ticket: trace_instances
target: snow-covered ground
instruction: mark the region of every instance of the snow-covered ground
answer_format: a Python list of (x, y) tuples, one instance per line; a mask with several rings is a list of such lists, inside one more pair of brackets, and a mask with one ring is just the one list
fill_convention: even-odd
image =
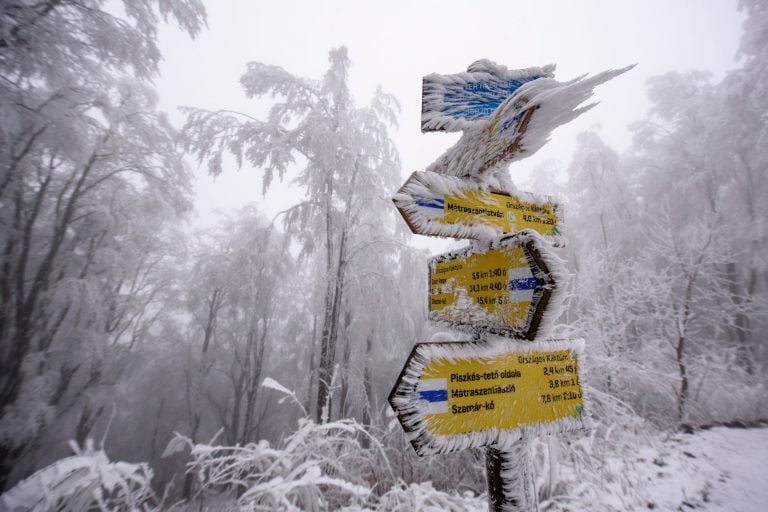
[(564, 489), (561, 483), (559, 496), (541, 503), (541, 510), (575, 511), (588, 510), (622, 511), (627, 510), (762, 512), (768, 511), (768, 428), (741, 429), (721, 427), (692, 434), (672, 434), (650, 441), (646, 447), (634, 450), (628, 447), (619, 455), (608, 453), (593, 460), (602, 460), (603, 464), (585, 477), (584, 470), (577, 472), (566, 463), (561, 466), (562, 477), (568, 484)]
[(665, 445), (667, 449), (659, 455), (658, 459), (647, 460), (639, 465), (645, 478), (649, 483), (647, 487), (649, 503), (654, 503), (662, 510), (694, 509), (714, 511), (765, 512), (768, 508), (768, 429), (739, 429), (718, 428), (692, 435), (675, 435)]
[[(597, 428), (585, 436), (572, 438), (565, 453), (560, 455), (552, 497), (540, 499), (539, 512), (606, 512), (643, 511), (768, 512), (768, 428), (718, 428), (692, 434), (632, 434), (626, 430)], [(228, 449), (227, 456), (215, 448), (198, 444), (198, 465), (207, 460), (215, 465), (228, 458), (248, 458), (248, 452), (256, 451), (257, 460), (265, 454), (286, 460), (289, 477), (266, 478), (252, 486), (250, 491), (261, 505), (278, 504), (273, 498), (299, 491), (316, 506), (323, 502), (320, 493), (340, 486), (350, 494), (364, 498), (342, 509), (346, 512), (394, 511), (399, 512), (486, 512), (487, 496), (437, 491), (430, 482), (396, 485), (379, 497), (376, 503), (365, 503), (369, 491), (337, 478), (322, 476), (317, 462), (303, 457), (291, 463), (290, 456), (303, 447), (289, 443), (293, 447), (284, 451), (260, 444)], [(53, 510), (54, 503), (69, 504), (67, 510), (86, 510), (83, 505), (93, 499), (94, 484), (113, 491), (109, 496), (139, 503), (147, 497), (142, 491), (150, 489), (144, 465), (108, 461), (105, 454), (89, 445), (72, 456), (40, 471), (0, 497), (0, 512), (23, 512)], [(245, 501), (239, 505), (231, 494), (216, 492), (206, 495), (204, 501), (168, 508), (162, 506), (150, 510), (219, 512), (250, 509)], [(537, 481), (540, 491), (549, 490), (548, 450), (560, 451), (564, 445), (541, 440), (536, 443)], [(350, 427), (350, 423), (316, 426), (306, 422), (300, 436), (332, 426)], [(196, 470), (206, 472), (211, 468), (200, 465)], [(339, 441), (339, 436), (329, 435), (328, 439)], [(129, 495), (120, 494), (117, 489), (129, 491)], [(219, 471), (219, 481), (227, 475)], [(101, 510), (115, 510), (108, 505)], [(250, 465), (248, 471), (261, 466)]]

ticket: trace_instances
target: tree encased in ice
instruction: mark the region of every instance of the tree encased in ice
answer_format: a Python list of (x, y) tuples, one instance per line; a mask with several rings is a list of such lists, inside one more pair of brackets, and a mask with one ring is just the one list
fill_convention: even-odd
[[(288, 307), (293, 275), (297, 272), (294, 259), (288, 250), (288, 239), (251, 206), (239, 210), (231, 217), (223, 219), (216, 228), (198, 234), (193, 250), (189, 284), (185, 288), (185, 305), (193, 320), (185, 327), (184, 398), (186, 418), (184, 428), (176, 427), (196, 442), (222, 428), (224, 441), (229, 445), (246, 444), (261, 438), (265, 435), (264, 423), (269, 419), (263, 414), (264, 401), (260, 401), (259, 382), (270, 368), (267, 364), (270, 353), (279, 353), (279, 345), (294, 347), (295, 327), (302, 323)], [(187, 475), (184, 487), (185, 498), (192, 497), (193, 475)]]
[(223, 171), (225, 153), (233, 154), (239, 166), (245, 161), (262, 170), (264, 192), (268, 189), (276, 174), (281, 180), (297, 161), (304, 165), (293, 177), (293, 182), (305, 190), (305, 198), (282, 214), (286, 232), (300, 242), (302, 255), (318, 254), (320, 262), (316, 271), (323, 288), (319, 339), (318, 388), (315, 417), (319, 420), (329, 418), (332, 412), (324, 409), (330, 402), (329, 388), (336, 359), (337, 343), (344, 328), (344, 313), (356, 309), (347, 294), (351, 268), (368, 257), (376, 257), (382, 244), (391, 244), (391, 230), (386, 225), (391, 216), (391, 206), (385, 198), (397, 185), (399, 163), (396, 150), (388, 134), (387, 126), (394, 123), (398, 105), (393, 97), (377, 90), (370, 105), (364, 108), (355, 108), (347, 84), (347, 77), (350, 64), (345, 47), (330, 51), (330, 68), (320, 82), (295, 76), (279, 67), (255, 62), (250, 62), (240, 82), (247, 96), (255, 98), (270, 94), (276, 97), (265, 120), (227, 111), (213, 112), (187, 108), (188, 119), (184, 128), (186, 147), (208, 164), (209, 173), (216, 175)]
[[(163, 241), (166, 221), (189, 209), (189, 175), (175, 146), (174, 133), (166, 118), (156, 111), (157, 98), (151, 88), (135, 79), (153, 76), (160, 57), (155, 43), (159, 17), (177, 20), (184, 30), (195, 36), (204, 23), (204, 9), (198, 0), (113, 4), (114, 11), (124, 10), (123, 16), (114, 15), (95, 0), (26, 2), (10, 0), (0, 5), (3, 27), (0, 42), (0, 282), (0, 489), (4, 486), (12, 468), (20, 475), (29, 470), (15, 463), (39, 449), (52, 424), (66, 417), (73, 436), (82, 442), (105, 409), (98, 391), (120, 379), (120, 358), (144, 336), (158, 318), (167, 281), (157, 273), (164, 264)], [(152, 223), (158, 227), (151, 233), (144, 231)]]
[[(756, 198), (768, 192), (764, 170), (768, 160), (762, 141), (766, 136), (766, 120), (760, 114), (768, 104), (768, 96), (759, 84), (761, 39), (748, 30), (742, 42), (742, 53), (748, 57), (743, 67), (729, 73), (721, 83), (713, 84), (707, 72), (670, 73), (650, 79), (648, 91), (653, 106), (648, 118), (632, 125), (635, 136), (631, 149), (621, 159), (594, 134), (583, 134), (569, 171), (572, 194), (570, 228), (581, 234), (569, 248), (578, 270), (568, 315), (577, 332), (590, 333), (595, 340), (593, 355), (604, 364), (602, 390), (631, 402), (644, 417), (666, 424), (702, 423), (725, 420), (735, 407), (726, 397), (743, 394), (743, 417), (753, 405), (750, 377), (766, 366), (768, 355), (763, 339), (766, 331), (767, 249), (765, 205)], [(755, 5), (744, 3), (750, 10), (750, 21), (762, 11)]]

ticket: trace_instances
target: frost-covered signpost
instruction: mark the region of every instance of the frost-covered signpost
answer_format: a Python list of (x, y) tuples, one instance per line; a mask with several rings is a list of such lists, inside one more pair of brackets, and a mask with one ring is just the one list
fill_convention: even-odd
[(393, 198), (395, 205), (413, 232), (425, 235), (480, 239), (493, 237), (529, 229), (549, 238), (558, 246), (562, 233), (562, 220), (559, 214), (559, 206), (549, 198), (541, 197), (514, 189), (507, 184), (483, 182), (473, 179), (451, 178), (431, 172), (416, 172), (412, 174)]
[(559, 297), (557, 285), (561, 275), (560, 262), (546, 251), (540, 238), (532, 232), (524, 232), (485, 242), (478, 242), (464, 249), (448, 253), (432, 258), (429, 263), (429, 320), (450, 327), (533, 340), (546, 312), (548, 305)]
[(569, 341), (528, 342), (502, 340), (492, 343), (481, 341), (425, 343), (415, 344), (390, 399), (405, 429), (412, 434), (410, 441), (419, 455), (455, 452), (463, 449), (512, 444), (516, 441), (515, 430), (527, 430), (535, 426), (534, 432), (555, 433), (582, 428), (584, 403), (580, 380), (579, 358), (583, 349), (583, 340)]
[(486, 448), (489, 500), (491, 511), (531, 511), (537, 508), (529, 445), (530, 436), (563, 432), (585, 427), (585, 406), (579, 360), (583, 350), (584, 340), (542, 340), (546, 326), (558, 315), (558, 287), (563, 273), (560, 261), (546, 245), (564, 246), (560, 208), (552, 199), (518, 191), (506, 176), (507, 164), (530, 155), (544, 145), (553, 129), (595, 106), (578, 107), (591, 96), (594, 87), (630, 69), (612, 70), (561, 84), (553, 79), (554, 66), (513, 70), (482, 59), (471, 65), (466, 73), (426, 76), (423, 82), (422, 131), (464, 131), (461, 139), (423, 172), (413, 173), (392, 200), (414, 233), (475, 240), (467, 248), (431, 258), (429, 265), (429, 319), (438, 324), (472, 333), (472, 341), (444, 343), (420, 343), (415, 346), (388, 399), (418, 455), (455, 452), (469, 448)]

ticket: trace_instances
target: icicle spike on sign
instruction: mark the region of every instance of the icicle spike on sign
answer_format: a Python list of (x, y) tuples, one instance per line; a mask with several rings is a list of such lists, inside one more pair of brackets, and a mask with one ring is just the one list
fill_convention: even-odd
[(559, 307), (562, 297), (558, 283), (564, 282), (563, 262), (547, 248), (538, 233), (526, 230), (518, 234), (503, 237), (495, 240), (476, 243), (470, 247), (433, 257), (429, 262), (429, 320), (437, 324), (464, 331), (483, 332), (533, 340), (540, 331), (545, 336), (559, 312)]
[(465, 128), (461, 139), (425, 170), (440, 174), (461, 177), (469, 176), (480, 177), (506, 167), (512, 162), (533, 155), (547, 142), (553, 130), (559, 126), (567, 123), (594, 107), (597, 103), (580, 106), (592, 96), (595, 87), (630, 70), (633, 65), (617, 70), (608, 70), (587, 78), (583, 76), (564, 83), (544, 77), (524, 84), (500, 104), (489, 118)]
[(453, 132), (464, 130), (485, 122), (501, 103), (524, 84), (542, 78), (553, 78), (555, 66), (551, 64), (543, 67), (534, 67), (516, 70), (512, 70), (486, 59), (482, 59), (471, 64), (466, 72), (449, 75), (431, 74), (423, 77), (422, 94), (422, 119), (421, 126), (422, 132), (439, 131)]
[(413, 233), (434, 236), (485, 240), (528, 229), (534, 230), (557, 246), (564, 246), (562, 210), (551, 197), (518, 191), (510, 182), (504, 183), (492, 176), (482, 181), (474, 179), (444, 176), (431, 172), (415, 171), (392, 199), (396, 206)]
[(588, 403), (581, 384), (584, 341), (580, 339), (525, 342), (502, 340), (484, 342), (418, 343), (413, 349), (389, 397), (389, 401), (417, 454), (423, 455), (453, 452), (494, 445), (498, 450), (505, 450), (518, 441), (524, 431), (534, 436), (583, 429), (589, 424), (585, 412)]

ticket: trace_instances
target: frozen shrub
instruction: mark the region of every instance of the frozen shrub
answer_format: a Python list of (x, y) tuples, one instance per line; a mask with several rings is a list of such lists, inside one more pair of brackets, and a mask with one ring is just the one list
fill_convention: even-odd
[(154, 511), (154, 496), (150, 486), (152, 472), (145, 463), (135, 464), (123, 462), (111, 462), (104, 451), (95, 449), (92, 441), (88, 440), (82, 450), (73, 442), (69, 442), (75, 455), (60, 460), (38, 471), (19, 483), (0, 497), (0, 509), (10, 512), (42, 512), (52, 510), (59, 512), (101, 511), (105, 512), (138, 511)]
[(187, 446), (191, 447), (191, 460), (187, 469), (197, 476), (201, 490), (209, 494), (227, 494), (236, 500), (238, 509), (244, 511), (293, 510), (317, 510), (336, 509), (343, 505), (364, 504), (371, 494), (369, 482), (373, 472), (389, 465), (378, 443), (374, 440), (372, 449), (363, 449), (358, 439), (369, 435), (361, 425), (348, 419), (318, 425), (309, 419), (301, 419), (297, 430), (284, 441), (281, 447), (273, 447), (266, 441), (238, 446), (218, 446), (207, 444), (192, 444), (188, 438), (178, 435), (169, 444), (166, 455), (180, 450)]
[(456, 512), (485, 511), (488, 507), (487, 498), (474, 496), (470, 491), (462, 495), (439, 491), (434, 488), (431, 482), (413, 483), (409, 485), (400, 482), (380, 497), (378, 509), (394, 512), (420, 511), (425, 512)]

